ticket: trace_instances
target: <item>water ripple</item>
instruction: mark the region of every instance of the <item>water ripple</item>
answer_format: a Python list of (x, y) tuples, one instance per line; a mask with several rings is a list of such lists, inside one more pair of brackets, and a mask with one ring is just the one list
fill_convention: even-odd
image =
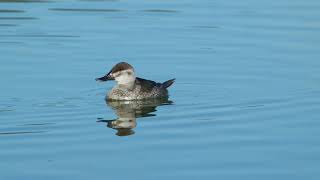
[(10, 27), (19, 26), (16, 24), (0, 24), (0, 28), (1, 26), (4, 27)]
[(126, 10), (116, 9), (97, 9), (81, 8), (51, 8), (48, 10), (55, 11), (59, 11), (74, 12), (123, 12)]
[(33, 17), (0, 17), (0, 20), (35, 20), (39, 18)]
[(197, 26), (190, 26), (193, 28), (208, 29), (216, 29), (220, 27), (218, 26), (211, 26), (203, 25), (199, 25)]
[(56, 123), (26, 123), (28, 124), (16, 125), (19, 126), (40, 126), (51, 125), (58, 124)]
[(16, 131), (14, 132), (0, 132), (0, 136), (5, 135), (18, 135), (29, 134), (44, 133), (49, 132), (47, 131)]
[(36, 34), (28, 35), (30, 34), (26, 35), (14, 35), (10, 34), (8, 35), (0, 35), (0, 37), (41, 37), (39, 38), (44, 37), (59, 38), (76, 38), (81, 36), (71, 35), (48, 35)]
[(120, 0), (79, 0), (77, 1), (82, 1), (95, 2), (116, 2)]
[(151, 12), (156, 13), (176, 13), (180, 12), (176, 10), (162, 9), (146, 9), (141, 11), (146, 12), (150, 12), (153, 13)]
[(19, 42), (9, 41), (0, 41), (0, 44), (25, 44), (23, 42)]
[(18, 10), (4, 9), (0, 9), (0, 13), (22, 13), (26, 11), (23, 10)]
[(53, 2), (55, 1), (49, 0), (0, 0), (0, 3), (42, 3)]

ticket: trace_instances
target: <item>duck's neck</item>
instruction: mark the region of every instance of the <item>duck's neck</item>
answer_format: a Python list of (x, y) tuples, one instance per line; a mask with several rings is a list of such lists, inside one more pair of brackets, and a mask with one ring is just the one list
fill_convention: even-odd
[(135, 86), (135, 77), (132, 81), (128, 81), (125, 83), (119, 83), (118, 81), (118, 86), (123, 89), (132, 90)]

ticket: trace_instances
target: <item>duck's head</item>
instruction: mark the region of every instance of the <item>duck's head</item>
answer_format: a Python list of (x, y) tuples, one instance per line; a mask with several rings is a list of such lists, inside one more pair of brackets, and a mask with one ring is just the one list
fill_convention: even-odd
[(127, 85), (132, 84), (135, 80), (136, 78), (134, 68), (129, 64), (125, 62), (121, 62), (117, 64), (104, 76), (99, 78), (96, 78), (97, 81), (102, 81), (115, 80), (120, 85)]

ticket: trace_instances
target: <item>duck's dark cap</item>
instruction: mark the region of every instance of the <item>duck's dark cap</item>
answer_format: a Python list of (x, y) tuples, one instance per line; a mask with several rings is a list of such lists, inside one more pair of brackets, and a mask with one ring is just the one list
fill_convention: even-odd
[(121, 62), (117, 64), (111, 69), (110, 73), (114, 73), (125, 70), (132, 69), (133, 71), (133, 67), (129, 64), (126, 62)]
[(104, 76), (99, 78), (94, 79), (97, 81), (103, 81), (114, 80), (114, 77), (111, 75), (120, 71), (128, 70), (129, 69), (133, 70), (133, 67), (129, 64), (125, 62), (121, 62), (117, 64)]

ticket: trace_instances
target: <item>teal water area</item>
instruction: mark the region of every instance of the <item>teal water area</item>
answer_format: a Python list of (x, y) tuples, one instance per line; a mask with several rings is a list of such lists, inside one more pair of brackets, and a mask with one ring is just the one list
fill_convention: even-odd
[[(320, 147), (320, 82), (320, 22), (320, 1), (314, 0), (307, 1), (285, 0), (277, 1), (183, 0), (151, 0), (91, 0), (46, 0), (0, 0), (0, 180), (36, 180), (75, 179), (80, 180), (121, 179), (183, 179), (266, 180), (275, 179), (284, 180), (319, 179)], [(103, 75), (116, 63), (124, 60), (133, 65), (139, 77), (161, 82), (174, 78), (178, 80), (169, 88), (170, 96), (169, 101), (106, 103), (103, 96), (113, 87), (114, 82), (98, 83), (94, 79)]]

